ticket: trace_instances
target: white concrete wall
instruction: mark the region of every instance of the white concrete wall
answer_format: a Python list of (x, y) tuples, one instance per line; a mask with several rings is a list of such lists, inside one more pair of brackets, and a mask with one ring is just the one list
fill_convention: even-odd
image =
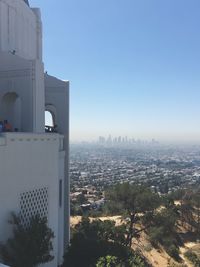
[[(32, 190), (47, 187), (49, 194), (49, 206), (48, 213), (49, 225), (55, 233), (54, 246), (54, 252), (55, 260), (52, 262), (47, 264), (48, 267), (55, 267), (62, 261), (63, 243), (64, 234), (62, 226), (59, 222), (60, 220), (59, 216), (63, 214), (63, 201), (61, 208), (59, 205), (59, 180), (64, 178), (64, 163), (65, 153), (63, 150), (63, 136), (56, 134), (36, 134), (14, 133), (7, 133), (0, 137), (0, 179), (1, 183), (0, 190), (0, 203), (4, 203), (0, 207), (0, 242), (7, 240), (11, 233), (11, 226), (7, 223), (11, 212), (20, 212), (20, 194)], [(59, 254), (60, 260), (58, 257), (58, 250)]]
[(31, 60), (36, 59), (42, 60), (42, 28), (40, 14), (39, 10), (35, 9), (31, 10), (22, 0), (0, 0), (0, 51), (9, 52), (15, 50), (17, 55), (23, 58)]
[[(0, 79), (0, 98), (7, 92), (15, 92), (20, 95), (22, 106), (22, 115), (20, 131), (38, 132), (44, 132), (44, 67), (42, 61), (42, 27), (40, 10), (36, 8), (32, 9), (22, 0), (0, 0)], [(3, 115), (0, 106), (0, 120)], [(18, 125), (12, 125), (15, 127)]]
[(38, 132), (36, 133), (44, 132), (45, 118), (45, 104), (44, 106), (45, 100), (44, 81), (44, 67), (39, 60), (35, 60), (37, 61), (32, 61), (32, 68), (34, 71), (32, 72), (33, 98), (33, 115), (34, 113), (33, 120), (33, 132)]
[(65, 162), (65, 170), (64, 185), (63, 183), (64, 189), (64, 201), (65, 205), (64, 220), (65, 238), (64, 242), (64, 246), (68, 245), (70, 240), (70, 200), (69, 196), (70, 190), (69, 167), (69, 82), (60, 80), (52, 76), (45, 74), (45, 106), (47, 110), (53, 113), (55, 120), (55, 124), (57, 125), (57, 129), (60, 134), (64, 135), (64, 145), (66, 153)]
[[(21, 113), (21, 127), (19, 130), (23, 132), (35, 132), (39, 133), (44, 132), (44, 84), (43, 63), (37, 60), (25, 60), (21, 58), (16, 55), (12, 55), (4, 52), (0, 52), (0, 112), (0, 120), (4, 119), (8, 119), (4, 113), (2, 100), (3, 96), (7, 93), (16, 93), (20, 97), (22, 106)], [(16, 127), (15, 122), (11, 121), (14, 127)]]
[[(30, 134), (26, 133), (8, 133), (0, 137), (0, 202), (6, 204), (0, 207), (0, 234), (0, 241), (6, 240), (10, 234), (10, 230), (7, 220), (11, 211), (19, 212), (19, 195), (23, 192), (43, 187), (48, 187), (49, 191), (49, 224), (55, 233), (54, 248), (55, 261), (47, 266), (56, 267), (58, 263), (61, 263), (64, 251), (64, 245), (68, 244), (70, 235), (69, 230), (69, 145), (69, 84), (46, 74), (44, 78), (44, 69), (42, 59), (42, 26), (40, 12), (38, 9), (31, 9), (21, 0), (0, 0), (0, 120), (9, 119), (15, 128), (19, 126), (21, 132), (30, 132)], [(52, 107), (52, 111), (55, 110), (58, 132), (63, 135), (63, 139), (59, 134), (44, 134), (44, 126), (45, 106)], [(8, 93), (16, 93), (19, 97), (18, 108), (14, 107), (12, 111), (7, 111), (8, 105), (4, 110), (3, 103), (4, 96)], [(62, 180), (62, 206), (59, 205), (59, 180)], [(17, 111), (17, 117), (15, 112), (12, 119), (13, 110)], [(19, 110), (21, 110), (21, 116)]]

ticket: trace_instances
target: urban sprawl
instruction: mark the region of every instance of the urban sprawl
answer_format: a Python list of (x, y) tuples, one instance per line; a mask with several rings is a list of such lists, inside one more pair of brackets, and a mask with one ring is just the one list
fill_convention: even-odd
[(132, 141), (125, 139), (117, 144), (110, 140), (105, 141), (100, 137), (98, 142), (91, 144), (92, 143), (71, 144), (71, 161), (70, 166), (71, 188), (71, 199), (72, 203), (80, 200), (78, 203), (82, 208), (97, 209), (105, 202), (105, 198), (104, 193), (107, 188), (118, 183), (126, 182), (140, 184), (150, 187), (152, 191), (161, 194), (168, 194), (179, 189), (198, 186), (200, 181), (200, 146), (164, 146), (153, 140), (151, 142), (137, 141)]

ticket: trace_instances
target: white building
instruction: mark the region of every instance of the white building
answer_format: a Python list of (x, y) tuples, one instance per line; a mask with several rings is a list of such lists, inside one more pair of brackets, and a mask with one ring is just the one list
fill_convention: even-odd
[[(57, 267), (62, 261), (64, 247), (69, 241), (69, 188), (68, 165), (69, 127), (69, 83), (57, 79), (44, 73), (44, 68), (42, 58), (42, 26), (40, 13), (39, 9), (34, 8), (30, 8), (27, 0), (0, 0), (0, 121), (7, 120), (12, 125), (13, 131), (0, 134), (0, 242), (5, 242), (11, 234), (11, 227), (8, 223), (11, 212), (20, 213), (25, 223), (30, 216), (38, 213), (47, 216), (48, 220), (49, 226), (54, 232), (55, 236), (54, 241), (54, 252), (55, 260), (45, 266)], [(45, 133), (45, 110), (51, 112), (58, 133)]]

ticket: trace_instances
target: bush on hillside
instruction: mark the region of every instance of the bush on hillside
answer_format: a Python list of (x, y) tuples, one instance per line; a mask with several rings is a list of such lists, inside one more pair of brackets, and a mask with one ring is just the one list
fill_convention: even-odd
[[(109, 220), (105, 221), (97, 220), (90, 222), (88, 218), (83, 218), (81, 222), (75, 227), (69, 247), (64, 257), (64, 263), (63, 267), (93, 267), (97, 264), (104, 264), (101, 262), (106, 262), (106, 264), (110, 264), (111, 267), (116, 260), (119, 261), (119, 267), (125, 266), (130, 267), (146, 267), (149, 265), (145, 263), (142, 265), (143, 261), (138, 254), (137, 258), (133, 250), (125, 246), (126, 240), (126, 228), (122, 226), (115, 226), (114, 222)], [(103, 265), (108, 267), (109, 265)], [(111, 256), (111, 258), (107, 256)]]
[(194, 264), (194, 267), (200, 267), (200, 259), (195, 253), (190, 250), (188, 250), (184, 255), (186, 258)]

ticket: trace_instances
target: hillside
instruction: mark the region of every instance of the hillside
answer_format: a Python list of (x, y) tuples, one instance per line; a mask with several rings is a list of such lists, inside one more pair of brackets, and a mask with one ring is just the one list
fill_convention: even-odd
[[(175, 261), (173, 258), (169, 256), (163, 247), (154, 248), (149, 241), (149, 238), (147, 234), (143, 232), (138, 239), (134, 239), (132, 247), (135, 250), (139, 250), (142, 255), (146, 258), (152, 267), (187, 267), (200, 266), (198, 265), (194, 265), (183, 255), (189, 250), (190, 250), (197, 254), (199, 257), (200, 255), (200, 244), (197, 244), (199, 243), (193, 241), (194, 237), (195, 237), (192, 233), (188, 234), (183, 227), (179, 227), (178, 229), (178, 233), (183, 242), (183, 245), (179, 247), (180, 251), (180, 258), (181, 258), (180, 262)], [(92, 221), (97, 220), (106, 221), (104, 220), (109, 220), (113, 221), (118, 225), (122, 224), (123, 220), (121, 216), (103, 216), (105, 217), (91, 218), (89, 219)], [(81, 222), (82, 217), (80, 216), (72, 216), (71, 219), (71, 227), (74, 228), (77, 224)]]

